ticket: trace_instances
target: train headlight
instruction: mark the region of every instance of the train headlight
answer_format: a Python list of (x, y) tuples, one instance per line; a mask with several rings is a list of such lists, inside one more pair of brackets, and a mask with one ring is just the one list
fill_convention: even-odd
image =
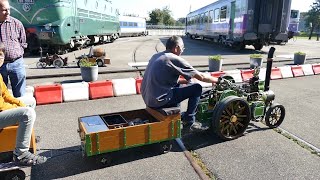
[(53, 24), (49, 23), (44, 26), (46, 30), (50, 30), (52, 25)]

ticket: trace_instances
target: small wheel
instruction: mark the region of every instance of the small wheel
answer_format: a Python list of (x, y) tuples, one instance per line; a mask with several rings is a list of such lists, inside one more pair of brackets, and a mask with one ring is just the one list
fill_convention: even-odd
[(53, 62), (53, 66), (56, 68), (61, 68), (63, 65), (64, 64), (62, 60), (60, 59), (55, 59)]
[(37, 62), (36, 65), (37, 68), (43, 68), (42, 64), (44, 63), (41, 62)]
[(26, 176), (24, 172), (21, 170), (13, 170), (15, 171), (11, 171), (7, 172), (7, 175), (5, 176), (5, 180), (24, 180)]
[(101, 165), (107, 167), (111, 165), (112, 163), (112, 157), (110, 155), (106, 155), (100, 158), (99, 159), (100, 164), (101, 162)]
[(36, 67), (39, 68), (44, 68), (48, 65), (44, 62), (37, 62)]
[(263, 48), (263, 44), (259, 43), (257, 43), (253, 45), (255, 50), (261, 50)]
[(285, 116), (285, 110), (284, 106), (277, 103), (273, 103), (269, 108), (266, 113), (265, 118), (266, 125), (271, 128), (275, 128), (279, 126), (283, 121)]
[(103, 67), (104, 65), (103, 61), (101, 59), (97, 59), (96, 62), (99, 67)]
[(220, 137), (224, 140), (230, 140), (235, 139), (241, 136), (242, 136), (249, 124), (251, 116), (250, 115), (251, 113), (249, 105), (245, 100), (239, 97), (233, 96), (229, 96), (221, 101), (217, 106), (216, 110), (213, 114), (213, 118), (212, 127), (214, 127), (215, 131), (219, 137)]
[(171, 141), (167, 141), (159, 143), (159, 153), (161, 154), (165, 154), (171, 151), (172, 147), (172, 145)]

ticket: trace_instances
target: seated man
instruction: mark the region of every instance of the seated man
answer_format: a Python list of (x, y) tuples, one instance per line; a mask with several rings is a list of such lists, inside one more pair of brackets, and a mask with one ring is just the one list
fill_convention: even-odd
[[(31, 107), (27, 107), (21, 100), (15, 98), (9, 93), (1, 75), (0, 76), (0, 129), (10, 126), (18, 124), (18, 127), (16, 141), (16, 145), (15, 149), (13, 153), (13, 161), (18, 163), (22, 165), (32, 165), (41, 164), (47, 161), (45, 157), (32, 154), (29, 150), (30, 143), (32, 131), (36, 116), (35, 110)], [(0, 43), (0, 68), (3, 64), (4, 60), (4, 52), (5, 52), (3, 43)], [(29, 106), (35, 106), (35, 103), (34, 103)]]
[[(182, 39), (177, 36), (171, 36), (166, 43), (166, 51), (158, 53), (152, 56), (145, 71), (141, 87), (142, 97), (147, 106), (155, 109), (160, 108), (179, 106), (183, 100), (188, 99), (188, 104), (187, 111), (182, 114), (182, 121), (184, 126), (190, 126), (190, 130), (203, 130), (208, 128), (206, 127), (202, 127), (201, 123), (195, 121), (196, 108), (202, 93), (202, 86), (197, 83), (189, 83), (192, 77), (201, 81), (209, 83), (216, 83), (218, 79), (200, 72), (193, 68), (187, 61), (180, 57), (184, 49), (184, 44)], [(184, 80), (179, 79), (180, 74), (185, 78)], [(180, 85), (185, 84), (187, 85)]]

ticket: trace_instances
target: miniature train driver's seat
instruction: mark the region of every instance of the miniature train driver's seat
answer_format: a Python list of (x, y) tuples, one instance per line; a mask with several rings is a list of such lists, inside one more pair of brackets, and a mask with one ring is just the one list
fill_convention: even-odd
[(156, 108), (158, 109), (147, 107), (146, 109), (150, 114), (156, 118), (161, 121), (172, 120), (181, 119), (180, 111), (180, 107), (176, 107), (162, 108)]
[[(9, 126), (2, 129), (0, 129), (0, 162), (6, 161), (9, 160), (9, 161), (13, 159), (7, 157), (12, 157), (12, 152), (14, 151), (16, 143), (16, 137), (18, 126)], [(36, 151), (36, 140), (35, 135), (33, 130), (31, 137), (30, 150), (33, 153), (37, 152)]]

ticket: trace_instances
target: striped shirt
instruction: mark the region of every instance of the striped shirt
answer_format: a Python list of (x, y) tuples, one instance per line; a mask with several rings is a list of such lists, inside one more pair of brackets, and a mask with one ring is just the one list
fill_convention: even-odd
[(7, 62), (11, 62), (16, 59), (23, 56), (24, 52), (24, 48), (26, 48), (27, 47), (25, 30), (23, 25), (20, 21), (15, 18), (11, 17), (8, 18), (8, 19), (1, 23), (0, 24), (0, 42), (3, 42), (5, 46), (6, 53), (5, 54), (5, 61)]

